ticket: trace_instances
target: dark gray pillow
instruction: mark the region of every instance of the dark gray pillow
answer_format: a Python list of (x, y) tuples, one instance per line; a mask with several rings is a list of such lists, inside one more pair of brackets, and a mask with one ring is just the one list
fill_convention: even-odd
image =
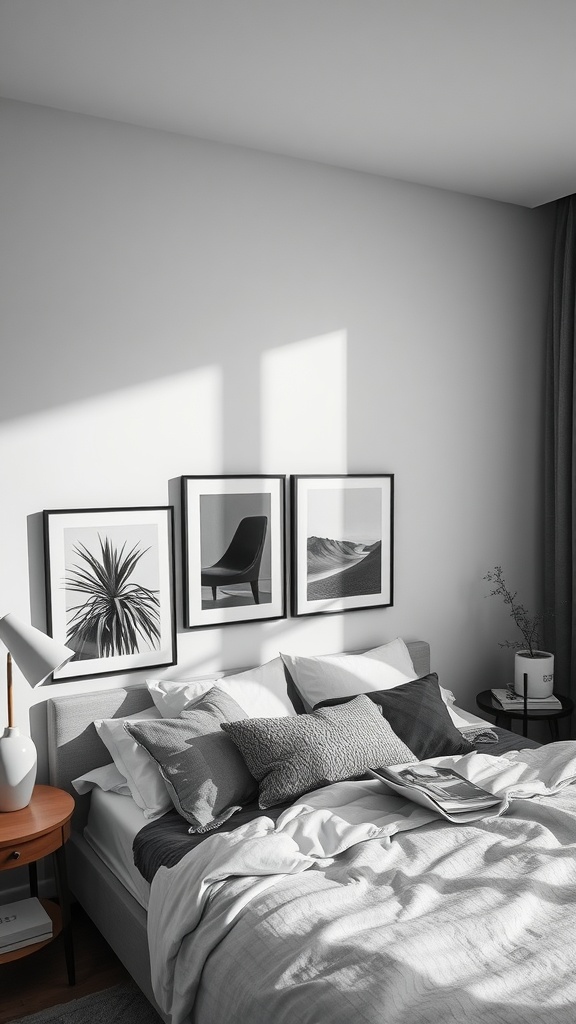
[(209, 831), (219, 825), (256, 796), (257, 786), (235, 744), (219, 727), (224, 722), (247, 718), (243, 710), (230, 695), (214, 686), (176, 719), (157, 719), (146, 721), (125, 723), (125, 728), (156, 762), (165, 781), (171, 798), (177, 810), (190, 824), (189, 833)]
[[(365, 695), (380, 708), (382, 714), (389, 722), (394, 731), (414, 752), (418, 760), (439, 756), (447, 756), (471, 752), (474, 748), (453, 723), (440, 691), (437, 672), (390, 689), (370, 692)], [(350, 699), (346, 697), (321, 701), (315, 708), (338, 705)]]
[(323, 709), (295, 717), (247, 719), (243, 721), (224, 722), (221, 727), (237, 744), (251, 773), (259, 782), (259, 806), (264, 809), (297, 797), (304, 793), (329, 783), (363, 775), (369, 768), (416, 761), (414, 754), (397, 736), (374, 704), (364, 695), (359, 695), (341, 706)]

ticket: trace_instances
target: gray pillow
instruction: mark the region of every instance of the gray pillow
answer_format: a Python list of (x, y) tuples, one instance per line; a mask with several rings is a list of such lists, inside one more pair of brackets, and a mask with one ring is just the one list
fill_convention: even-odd
[(165, 781), (171, 798), (177, 810), (190, 824), (189, 833), (206, 832), (218, 826), (256, 796), (257, 786), (235, 744), (220, 728), (221, 723), (246, 718), (246, 714), (231, 696), (214, 686), (176, 719), (160, 719), (125, 723), (125, 728), (156, 762)]
[(263, 809), (281, 803), (326, 784), (362, 775), (369, 769), (385, 765), (413, 762), (417, 759), (410, 749), (400, 740), (374, 703), (363, 694), (342, 705), (322, 708), (311, 713), (287, 718), (251, 719), (222, 723), (221, 727), (237, 744), (251, 773), (259, 783), (259, 806)]
[[(437, 673), (430, 674), (387, 690), (367, 692), (368, 698), (377, 705), (396, 733), (414, 752), (419, 761), (432, 757), (465, 754), (474, 750), (473, 746), (454, 725), (442, 697)], [(338, 697), (320, 702), (315, 708), (338, 705), (350, 699), (349, 697)]]

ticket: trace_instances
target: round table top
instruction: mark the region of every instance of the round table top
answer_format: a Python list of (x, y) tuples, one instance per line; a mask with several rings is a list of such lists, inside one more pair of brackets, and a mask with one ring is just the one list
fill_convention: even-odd
[[(512, 718), (521, 719), (525, 716), (522, 706), (516, 709), (503, 708), (493, 696), (489, 688), (477, 694), (476, 703), (481, 709), (495, 715), (505, 715)], [(533, 720), (546, 720), (552, 718), (561, 718), (570, 715), (574, 708), (574, 702), (569, 698), (559, 694), (554, 694), (562, 704), (561, 708), (527, 708), (527, 717)]]
[(16, 811), (0, 812), (0, 846), (28, 840), (50, 832), (66, 823), (72, 815), (75, 805), (73, 797), (65, 791), (46, 785), (35, 785), (29, 806)]

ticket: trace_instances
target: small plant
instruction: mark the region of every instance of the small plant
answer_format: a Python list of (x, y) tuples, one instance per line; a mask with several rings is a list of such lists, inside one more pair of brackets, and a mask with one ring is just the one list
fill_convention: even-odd
[(526, 648), (532, 658), (536, 656), (536, 652), (541, 648), (540, 634), (542, 623), (542, 616), (537, 615), (531, 616), (523, 605), (517, 602), (517, 592), (512, 593), (506, 584), (501, 566), (497, 566), (482, 578), (494, 585), (489, 595), (501, 597), (510, 610), (510, 614), (522, 636), (522, 641), (508, 641), (500, 642), (499, 646), (517, 649)]
[(142, 641), (152, 650), (157, 649), (160, 639), (160, 621), (158, 592), (145, 587), (131, 580), (132, 573), (148, 549), (141, 550), (136, 545), (126, 552), (126, 543), (119, 550), (108, 537), (103, 540), (99, 535), (100, 558), (90, 552), (83, 543), (78, 543), (73, 550), (79, 560), (69, 571), (65, 580), (66, 590), (83, 595), (83, 603), (70, 607), (66, 644), (75, 650), (79, 659), (94, 657), (103, 658), (138, 653)]

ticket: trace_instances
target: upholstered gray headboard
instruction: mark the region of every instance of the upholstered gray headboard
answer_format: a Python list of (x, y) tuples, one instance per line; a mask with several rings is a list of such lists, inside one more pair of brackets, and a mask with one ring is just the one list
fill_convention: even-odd
[[(109, 752), (99, 738), (93, 723), (96, 719), (122, 717), (139, 712), (153, 704), (145, 684), (132, 687), (98, 691), (51, 698), (47, 701), (47, 716), (49, 771), (51, 784), (68, 791), (77, 796), (71, 785), (71, 780), (110, 761)], [(430, 645), (422, 640), (407, 643), (417, 676), (422, 676), (430, 671)], [(228, 673), (213, 673), (215, 677)]]
[(48, 751), (50, 783), (75, 794), (70, 781), (95, 768), (110, 762), (110, 754), (100, 739), (93, 724), (96, 719), (124, 717), (139, 712), (152, 705), (152, 700), (146, 685), (140, 685), (133, 688), (121, 688), (49, 698), (47, 704)]

